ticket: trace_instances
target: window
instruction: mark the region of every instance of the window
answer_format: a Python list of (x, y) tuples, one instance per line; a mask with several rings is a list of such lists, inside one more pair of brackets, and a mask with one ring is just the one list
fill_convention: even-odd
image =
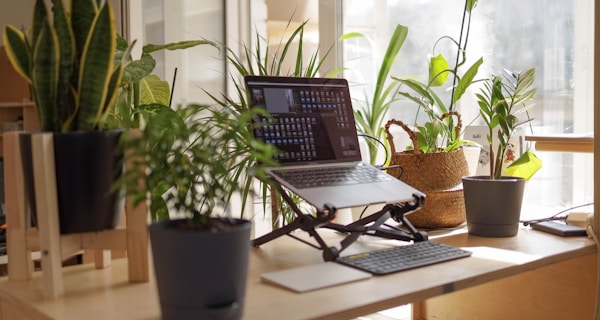
[[(534, 119), (532, 132), (537, 135), (563, 133), (593, 133), (593, 1), (537, 0), (528, 1), (508, 0), (504, 1), (480, 1), (473, 11), (467, 56), (471, 64), (481, 56), (485, 60), (478, 77), (507, 68), (516, 71), (534, 65), (537, 69), (537, 97), (531, 114)], [(345, 70), (344, 76), (355, 84), (354, 97), (360, 99), (375, 81), (377, 69), (387, 46), (387, 42), (397, 23), (409, 27), (409, 33), (391, 74), (397, 76), (427, 76), (427, 55), (432, 53), (434, 42), (444, 34), (458, 39), (465, 0), (388, 1), (344, 0), (340, 13), (343, 33), (360, 32), (366, 37), (343, 41), (342, 59)], [(545, 217), (568, 207), (593, 202), (593, 154), (579, 154), (536, 152), (543, 162), (543, 167), (529, 182), (525, 194), (523, 216)], [(401, 100), (390, 109), (390, 118), (411, 121), (415, 113), (408, 100)], [(474, 99), (463, 98), (458, 108), (465, 124), (470, 123), (478, 113)], [(436, 51), (445, 50), (441, 43)], [(524, 134), (531, 133), (527, 127)]]
[[(189, 40), (205, 39), (220, 43), (225, 43), (225, 2), (221, 0), (205, 0), (201, 1), (185, 0), (140, 0), (130, 2), (131, 12), (141, 12), (139, 17), (135, 16), (129, 17), (132, 29), (131, 39), (138, 39), (135, 49), (140, 50), (145, 43), (161, 44)], [(225, 82), (225, 63), (219, 50), (211, 46), (204, 45), (183, 50), (167, 51), (159, 51), (152, 54), (157, 63), (154, 73), (172, 85), (176, 68), (177, 72), (173, 96), (173, 105), (185, 103), (207, 103), (212, 102), (202, 89), (215, 93), (224, 92)], [(140, 30), (133, 27), (141, 26)]]

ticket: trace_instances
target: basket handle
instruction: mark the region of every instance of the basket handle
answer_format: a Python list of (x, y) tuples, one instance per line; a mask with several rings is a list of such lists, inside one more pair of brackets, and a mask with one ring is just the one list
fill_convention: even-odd
[(460, 113), (456, 111), (452, 111), (444, 114), (440, 117), (441, 120), (445, 120), (443, 119), (454, 116), (457, 120), (457, 124), (455, 128), (455, 133), (456, 137), (459, 137), (462, 130), (462, 121)]
[(396, 154), (395, 146), (393, 141), (393, 137), (389, 130), (390, 126), (394, 124), (399, 126), (407, 133), (413, 144), (413, 153), (418, 154), (422, 153), (419, 147), (416, 135), (414, 131), (412, 130), (405, 124), (401, 120), (391, 119), (386, 123), (385, 127), (385, 131), (388, 142), (390, 146), (391, 152), (392, 155)]

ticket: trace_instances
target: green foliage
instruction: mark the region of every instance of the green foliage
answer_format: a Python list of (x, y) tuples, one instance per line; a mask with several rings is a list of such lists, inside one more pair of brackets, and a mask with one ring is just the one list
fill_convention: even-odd
[(113, 64), (116, 41), (113, 11), (108, 2), (93, 0), (71, 1), (71, 10), (67, 13), (62, 0), (53, 0), (52, 16), (49, 12), (43, 0), (36, 0), (32, 20), (32, 27), (27, 33), (9, 25), (5, 26), (3, 35), (8, 57), (18, 73), (26, 79), (29, 84), (38, 115), (42, 131), (64, 132), (81, 130), (87, 131), (100, 129), (105, 114), (115, 99), (122, 72), (121, 66)]
[[(460, 132), (457, 132), (457, 124), (454, 118), (443, 116), (449, 113), (456, 112), (456, 105), (472, 83), (476, 82), (475, 78), (480, 67), (483, 63), (483, 58), (478, 59), (461, 74), (460, 70), (466, 62), (466, 56), (471, 20), (471, 14), (477, 3), (477, 0), (466, 0), (464, 8), (459, 40), (446, 36), (441, 37), (434, 43), (432, 56), (428, 59), (428, 82), (419, 81), (414, 77), (392, 77), (408, 89), (400, 91), (399, 95), (412, 101), (417, 105), (417, 112), (414, 120), (420, 147), (423, 152), (437, 152), (441, 150), (450, 151), (462, 146), (463, 142), (460, 138)], [(451, 68), (444, 54), (436, 53), (436, 47), (443, 41), (449, 41), (456, 47), (457, 53), (455, 62)], [(435, 90), (449, 84), (447, 90), (451, 90), (450, 100), (446, 102), (439, 97)], [(417, 123), (418, 114), (422, 111), (426, 114), (427, 121), (423, 124)], [(448, 84), (449, 77), (453, 83)]]
[[(501, 75), (496, 75), (484, 82), (484, 86), (477, 95), (481, 116), (489, 130), (487, 138), (490, 148), (490, 177), (493, 179), (500, 179), (502, 172), (502, 166), (506, 149), (509, 141), (518, 127), (531, 121), (528, 115), (526, 120), (520, 121), (518, 116), (528, 111), (533, 105), (530, 101), (534, 98), (537, 89), (532, 87), (535, 81), (535, 68), (531, 68), (521, 72), (513, 72), (506, 70)], [(498, 145), (494, 147), (493, 140), (494, 130), (497, 130)]]
[[(354, 112), (357, 129), (360, 133), (374, 137), (381, 141), (386, 141), (383, 121), (384, 121), (391, 105), (394, 101), (399, 88), (399, 83), (396, 81), (390, 81), (389, 77), (390, 71), (408, 34), (407, 26), (397, 25), (394, 32), (391, 37), (385, 54), (380, 65), (374, 91), (371, 99), (367, 101), (367, 105), (361, 108), (355, 108)], [(376, 164), (379, 145), (373, 139), (367, 139), (370, 156), (370, 163)]]
[(123, 71), (123, 76), (119, 88), (118, 96), (107, 117), (106, 121), (110, 127), (135, 128), (139, 128), (143, 125), (140, 111), (143, 106), (150, 105), (159, 105), (169, 108), (170, 106), (171, 91), (168, 82), (152, 74), (157, 63), (151, 54), (161, 50), (181, 50), (194, 47), (201, 45), (209, 45), (217, 47), (215, 43), (205, 40), (191, 40), (165, 44), (161, 45), (151, 44), (147, 44), (143, 46), (141, 56), (138, 60), (134, 60), (131, 54), (135, 41), (130, 44), (121, 36), (118, 36), (115, 57), (115, 65), (122, 65)]
[[(254, 139), (248, 129), (251, 118), (262, 113), (261, 109), (253, 109), (234, 114), (222, 108), (192, 104), (175, 110), (158, 105), (142, 107), (139, 111), (147, 121), (141, 135), (130, 137), (126, 143), (135, 169), (127, 172), (124, 179), (128, 191), (133, 194), (137, 202), (146, 200), (147, 195), (151, 193), (151, 221), (169, 219), (169, 206), (181, 213), (193, 216), (196, 221), (202, 224), (206, 223), (210, 217), (220, 212), (226, 212), (232, 196), (236, 194), (249, 192), (238, 182), (244, 176), (264, 181), (268, 180), (264, 167), (274, 164), (272, 158), (276, 150), (272, 147)], [(244, 159), (253, 159), (253, 166), (248, 167)]]
[[(231, 48), (225, 48), (227, 61), (232, 64), (237, 72), (231, 75), (231, 79), (234, 84), (232, 95), (217, 96), (207, 92), (217, 105), (235, 115), (242, 114), (250, 109), (250, 105), (243, 78), (248, 75), (279, 76), (314, 77), (321, 76), (323, 62), (327, 59), (332, 48), (328, 49), (320, 59), (318, 50), (311, 53), (306, 64), (303, 59), (306, 55), (303, 45), (304, 39), (304, 31), (307, 20), (293, 30), (287, 39), (281, 39), (277, 48), (273, 51), (266, 46), (267, 40), (256, 33), (255, 47), (243, 46), (243, 55), (239, 56)], [(247, 198), (253, 188), (253, 180), (240, 173), (238, 183), (245, 187), (242, 196), (242, 211), (245, 207)], [(263, 211), (266, 211), (269, 195), (268, 185), (262, 183), (261, 190)], [(242, 160), (245, 166), (250, 167), (256, 166), (258, 159), (246, 155)], [(288, 207), (285, 211), (280, 212), (284, 219), (288, 222), (294, 214)], [(241, 134), (251, 137), (250, 127), (240, 127)], [(333, 70), (324, 76), (328, 77), (335, 76), (340, 70)], [(293, 62), (291, 68), (287, 69), (283, 66), (289, 61)], [(295, 44), (298, 48), (295, 52), (291, 50)]]

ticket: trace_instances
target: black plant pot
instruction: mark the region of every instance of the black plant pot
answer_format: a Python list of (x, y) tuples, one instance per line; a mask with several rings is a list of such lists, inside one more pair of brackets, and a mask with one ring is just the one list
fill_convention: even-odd
[[(54, 141), (55, 165), (60, 229), (61, 234), (92, 232), (115, 228), (119, 223), (124, 207), (124, 194), (119, 190), (113, 190), (113, 186), (116, 181), (123, 173), (123, 154), (118, 144), (123, 130), (111, 131), (59, 133), (55, 133), (53, 137)], [(35, 225), (36, 217), (36, 208), (33, 171), (31, 145), (31, 138), (34, 133), (25, 133), (20, 136), (20, 142), (23, 165), (24, 183), (28, 202), (32, 212), (32, 224)]]
[(226, 230), (214, 231), (187, 229), (181, 227), (187, 220), (176, 220), (159, 222), (150, 225), (149, 230), (156, 278), (163, 320), (176, 319), (180, 320), (191, 319), (241, 319), (243, 315), (244, 300), (246, 287), (250, 241), (251, 222), (239, 219), (223, 219), (213, 218), (230, 226)]
[(492, 180), (487, 176), (473, 176), (471, 177), (463, 177), (463, 183), (467, 226), (469, 234), (487, 237), (508, 237), (515, 236), (518, 232), (518, 227), (525, 184), (525, 179), (512, 177), (503, 177), (497, 180)]
[(60, 226), (60, 230), (62, 234), (97, 231), (115, 228), (118, 224), (124, 208), (124, 195), (120, 190), (114, 191), (112, 189), (115, 182), (123, 173), (123, 154), (119, 146), (122, 130), (106, 131), (59, 133), (54, 134), (54, 146)]

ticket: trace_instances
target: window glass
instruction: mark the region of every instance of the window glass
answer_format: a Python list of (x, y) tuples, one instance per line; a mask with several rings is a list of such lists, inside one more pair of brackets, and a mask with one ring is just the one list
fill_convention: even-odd
[[(593, 1), (565, 0), (499, 1), (480, 1), (473, 11), (467, 50), (467, 67), (482, 56), (484, 61), (477, 78), (483, 78), (502, 69), (521, 70), (532, 66), (536, 67), (536, 93), (535, 106), (531, 109), (532, 127), (523, 127), (523, 134), (592, 133), (593, 127), (592, 81), (593, 76)], [(409, 33), (390, 75), (400, 77), (415, 76), (426, 82), (428, 73), (427, 64), (428, 55), (445, 54), (451, 66), (456, 56), (456, 48), (449, 40), (443, 40), (433, 49), (435, 41), (444, 35), (458, 40), (465, 0), (402, 1), (398, 0), (343, 0), (342, 21), (342, 33), (359, 32), (366, 36), (343, 41), (343, 55), (344, 75), (353, 85), (352, 95), (355, 100), (355, 108), (359, 107), (373, 89), (378, 69), (391, 35), (396, 25), (401, 24), (409, 27)], [(536, 151), (544, 166), (528, 183), (525, 197), (523, 214), (545, 217), (571, 206), (592, 202), (593, 179), (592, 154), (574, 154)], [(483, 123), (476, 117), (478, 111), (475, 98), (477, 87), (472, 87), (458, 105), (465, 124), (478, 125)], [(388, 116), (410, 123), (414, 122), (416, 105), (405, 99), (394, 103)], [(449, 101), (450, 91), (440, 92), (442, 99)]]
[[(225, 17), (224, 0), (205, 0), (201, 1), (191, 0), (142, 0), (143, 44), (161, 44), (189, 40), (207, 39), (219, 43), (225, 43)], [(225, 74), (225, 65), (222, 56), (218, 49), (207, 45), (202, 45), (197, 47), (172, 51), (162, 50), (152, 54), (157, 63), (154, 73), (172, 84), (176, 68), (177, 71), (173, 96), (173, 104), (190, 103), (208, 103), (212, 101), (203, 90), (213, 93), (224, 92)]]

